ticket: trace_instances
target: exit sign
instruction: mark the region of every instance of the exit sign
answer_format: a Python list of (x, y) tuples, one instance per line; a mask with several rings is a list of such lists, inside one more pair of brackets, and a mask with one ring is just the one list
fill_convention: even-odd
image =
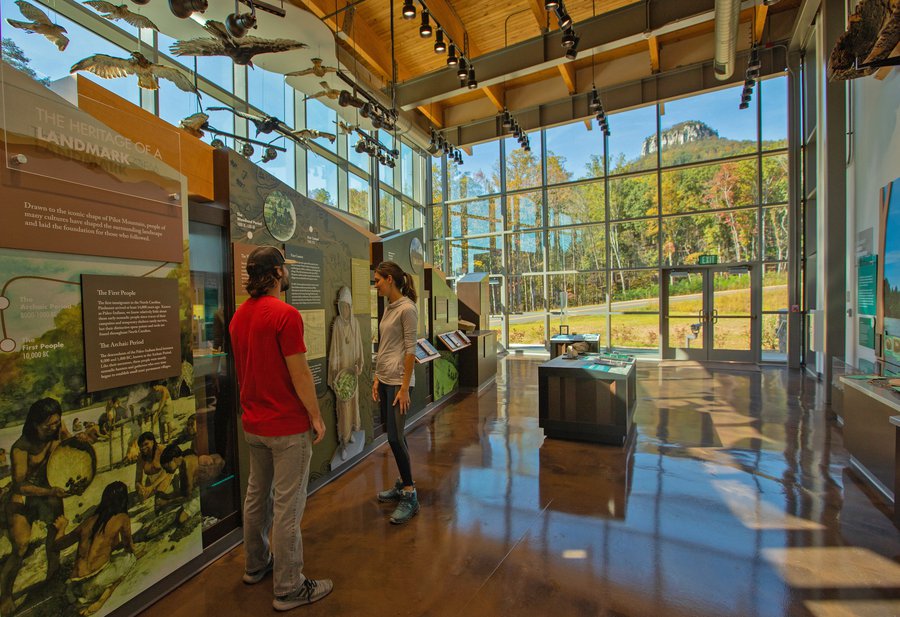
[(698, 260), (699, 265), (714, 265), (718, 263), (718, 255), (707, 255), (700, 255)]

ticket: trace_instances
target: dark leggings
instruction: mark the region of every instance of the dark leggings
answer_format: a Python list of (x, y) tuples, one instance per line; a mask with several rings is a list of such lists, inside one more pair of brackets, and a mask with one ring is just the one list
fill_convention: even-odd
[(393, 406), (392, 404), (401, 386), (390, 385), (379, 383), (379, 394), (381, 414), (385, 421), (389, 444), (395, 458), (404, 486), (414, 486), (411, 468), (411, 463), (407, 444), (404, 432), (406, 414), (401, 414), (399, 404)]

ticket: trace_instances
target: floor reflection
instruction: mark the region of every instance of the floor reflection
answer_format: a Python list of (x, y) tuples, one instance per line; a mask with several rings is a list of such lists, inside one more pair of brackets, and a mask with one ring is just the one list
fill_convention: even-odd
[[(302, 609), (306, 615), (558, 615), (730, 617), (896, 615), (900, 598), (900, 539), (883, 506), (845, 470), (847, 459), (839, 433), (828, 423), (818, 384), (797, 372), (765, 368), (755, 373), (640, 365), (635, 439), (625, 448), (545, 439), (537, 421), (537, 360), (513, 354), (501, 362), (496, 386), (479, 395), (461, 396), (411, 433), (409, 439), (423, 510), (411, 523), (398, 529), (387, 524), (388, 509), (376, 503), (373, 494), (397, 475), (386, 446), (310, 498), (304, 522), (304, 544), (309, 574), (334, 578), (336, 590), (325, 602)], [(270, 582), (247, 589), (239, 583), (242, 553), (237, 549), (144, 613), (148, 616), (218, 617), (270, 610)]]

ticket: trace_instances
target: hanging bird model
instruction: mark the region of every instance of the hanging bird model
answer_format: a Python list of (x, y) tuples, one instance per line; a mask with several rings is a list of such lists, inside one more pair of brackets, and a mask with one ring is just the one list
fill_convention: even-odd
[(314, 75), (318, 77), (323, 77), (328, 73), (337, 73), (337, 68), (333, 67), (323, 66), (323, 60), (320, 58), (312, 58), (312, 67), (303, 70), (287, 73), (286, 76), (297, 76)]
[(156, 31), (160, 30), (150, 19), (143, 15), (131, 11), (126, 4), (116, 5), (110, 2), (103, 0), (87, 0), (82, 3), (94, 9), (103, 17), (111, 21), (121, 20), (137, 28), (150, 29)]
[(352, 134), (359, 128), (358, 125), (353, 125), (346, 123), (342, 121), (336, 121), (335, 124), (337, 124), (340, 131), (344, 134)]
[(256, 134), (268, 134), (274, 132), (290, 139), (304, 146), (309, 139), (325, 138), (333, 143), (336, 139), (336, 135), (312, 129), (305, 129), (295, 130), (276, 117), (268, 115), (260, 116), (226, 107), (208, 107), (206, 111), (229, 111), (235, 115), (252, 123), (256, 129)]
[(208, 122), (209, 118), (208, 114), (202, 112), (198, 112), (187, 117), (181, 120), (179, 126), (188, 133), (198, 138), (202, 138), (204, 135), (203, 129), (208, 127)]
[(159, 86), (159, 78), (167, 79), (184, 91), (196, 94), (199, 98), (200, 94), (190, 78), (179, 70), (171, 67), (153, 63), (139, 52), (132, 52), (129, 58), (120, 58), (102, 54), (95, 54), (81, 60), (71, 67), (70, 72), (87, 71), (105, 79), (121, 78), (130, 75), (137, 75), (139, 87), (149, 90), (157, 90)]
[(341, 90), (332, 88), (329, 85), (326, 81), (320, 81), (320, 86), (324, 89), (316, 93), (305, 97), (304, 100), (316, 99), (324, 97), (336, 100), (340, 97)]
[(266, 53), (275, 53), (308, 47), (306, 44), (288, 39), (264, 39), (252, 36), (247, 36), (237, 39), (231, 36), (222, 23), (212, 20), (208, 20), (203, 27), (213, 38), (206, 37), (174, 42), (170, 47), (170, 51), (177, 56), (229, 56), (235, 64), (253, 66), (251, 59), (256, 55)]
[(17, 0), (16, 4), (22, 15), (30, 21), (26, 22), (9, 19), (6, 21), (12, 26), (30, 33), (34, 33), (41, 34), (51, 42), (57, 46), (60, 51), (64, 51), (69, 43), (69, 39), (65, 36), (66, 30), (64, 27), (54, 24), (49, 18), (45, 12), (35, 6), (24, 0)]

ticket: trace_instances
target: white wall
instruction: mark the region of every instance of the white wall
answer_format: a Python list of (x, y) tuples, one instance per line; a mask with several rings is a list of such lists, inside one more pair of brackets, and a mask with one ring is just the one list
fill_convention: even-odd
[(873, 351), (858, 346), (858, 324), (856, 310), (856, 273), (858, 239), (870, 239), (872, 253), (877, 253), (881, 230), (879, 222), (879, 190), (900, 175), (900, 69), (894, 68), (884, 80), (878, 80), (871, 76), (853, 80), (850, 86), (849, 130), (853, 132), (848, 141), (851, 149), (847, 173), (847, 288), (850, 293), (847, 308), (852, 310), (852, 317), (847, 318), (847, 361), (855, 365), (858, 359), (874, 359)]

